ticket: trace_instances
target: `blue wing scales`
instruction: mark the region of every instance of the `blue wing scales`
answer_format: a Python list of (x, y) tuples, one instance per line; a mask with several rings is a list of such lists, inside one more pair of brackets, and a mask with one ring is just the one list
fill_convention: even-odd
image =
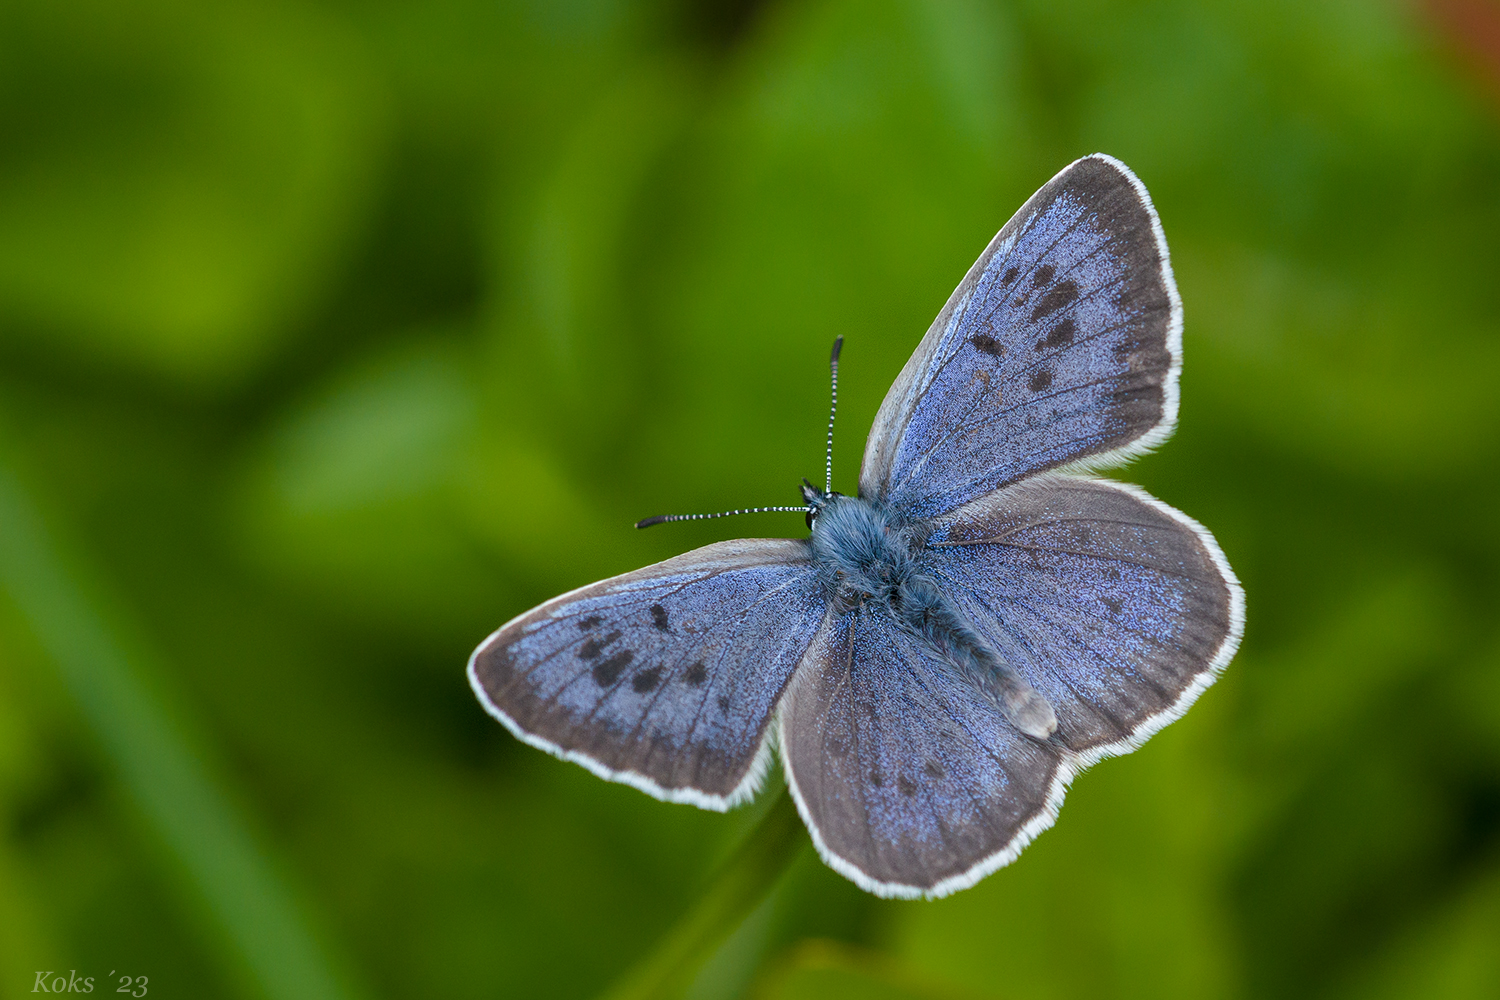
[(638, 571), (603, 581), (548, 602), (503, 626), (475, 651), (468, 666), (471, 685), (486, 708), (523, 740), (664, 799), (723, 810), (753, 794), (767, 759), (769, 723), (786, 684), (825, 614), (826, 603), (804, 541), (742, 540), (715, 544)]
[(883, 603), (869, 602), (842, 615), (832, 616), (810, 647), (782, 710), (780, 746), (789, 785), (821, 855), (829, 864), (867, 890), (890, 897), (940, 896), (964, 887), (1011, 860), (1035, 834), (1051, 823), (1062, 794), (1069, 752), (1061, 746), (1027, 737), (1005, 719), (996, 703), (979, 692), (928, 645), (900, 624)]
[(954, 292), (885, 398), (868, 439), (860, 480), (860, 496), (883, 501), (912, 519), (938, 515), (1029, 475), (1083, 461), (1106, 464), (1165, 439), (1176, 418), (1181, 312), (1164, 238), (1145, 188), (1123, 164), (1101, 154), (1075, 161), (1040, 189), (999, 233)]
[(1243, 626), (1243, 593), (1212, 536), (1189, 518), (1131, 486), (1049, 474), (977, 501), (941, 520), (927, 540), (926, 568), (979, 633), (1053, 705), (1060, 726), (1053, 739), (1089, 760), (1130, 750), (1185, 710), (1234, 654)]

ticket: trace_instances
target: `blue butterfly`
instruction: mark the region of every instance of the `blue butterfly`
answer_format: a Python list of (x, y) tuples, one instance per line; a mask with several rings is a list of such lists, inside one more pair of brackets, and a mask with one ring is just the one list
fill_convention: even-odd
[(885, 397), (868, 438), (856, 497), (803, 485), (806, 512), (810, 538), (725, 541), (558, 597), (508, 623), (479, 645), (467, 670), (479, 701), (521, 740), (660, 798), (721, 811), (754, 796), (777, 744), (791, 794), (824, 861), (860, 886), (881, 896), (938, 897), (968, 886), (1009, 862), (1054, 819), (1072, 776), (1099, 759), (1131, 751), (1186, 710), (1231, 659), (1243, 628), (1243, 594), (1217, 543), (1200, 524), (1134, 487), (1089, 477), (1087, 472), (1143, 452), (1167, 438), (1177, 416), (1182, 313), (1160, 224), (1144, 186), (1122, 162), (1099, 154), (1075, 161), (1043, 186), (1000, 231), (954, 292)]

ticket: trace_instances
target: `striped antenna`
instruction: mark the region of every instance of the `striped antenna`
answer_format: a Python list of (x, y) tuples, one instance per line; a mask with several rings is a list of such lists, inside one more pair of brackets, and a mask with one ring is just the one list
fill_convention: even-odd
[(636, 522), (635, 527), (641, 529), (662, 523), (706, 519), (712, 519), (745, 514), (768, 512), (806, 512), (808, 508), (804, 506), (769, 506), (705, 514), (686, 514), (660, 515), (646, 518)]
[(837, 408), (838, 365), (843, 339), (841, 335), (835, 339), (831, 354), (830, 361), (832, 388), (832, 401), (827, 433), (825, 461), (825, 493), (832, 493), (832, 457), (834, 424)]
[[(685, 514), (659, 515), (636, 521), (635, 528), (641, 529), (664, 523), (720, 518), (745, 514), (768, 512), (806, 512), (811, 516), (814, 511), (811, 501), (816, 498), (817, 490), (809, 484), (804, 492), (810, 499), (809, 505), (799, 506), (770, 506), (735, 510), (706, 514)], [(838, 363), (844, 337), (838, 336), (834, 342), (830, 358), (832, 389), (832, 400), (826, 441), (825, 470), (826, 494), (832, 494), (832, 457), (833, 431), (837, 408), (837, 397)]]

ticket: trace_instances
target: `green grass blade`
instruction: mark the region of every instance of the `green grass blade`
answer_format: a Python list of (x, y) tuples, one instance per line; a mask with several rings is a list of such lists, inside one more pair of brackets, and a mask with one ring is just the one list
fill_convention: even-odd
[(195, 918), (206, 914), (225, 944), (220, 953), (229, 978), (237, 981), (248, 995), (279, 1000), (338, 1000), (356, 995), (315, 938), (293, 892), (251, 830), (241, 812), (204, 762), (205, 756), (141, 670), (145, 660), (122, 616), (52, 532), (6, 456), (0, 453), (0, 590), (7, 591), (62, 677), (108, 765), (172, 863), (171, 879), (187, 897)]
[(600, 1000), (659, 1000), (680, 996), (692, 982), (692, 978), (730, 934), (754, 911), (807, 842), (807, 836), (790, 794), (781, 788), (768, 812), (716, 874), (698, 900), (646, 958), (614, 985)]

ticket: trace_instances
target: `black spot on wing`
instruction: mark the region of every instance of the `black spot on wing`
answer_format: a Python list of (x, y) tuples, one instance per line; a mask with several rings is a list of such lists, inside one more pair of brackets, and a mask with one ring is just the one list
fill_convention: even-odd
[(1031, 314), (1031, 319), (1035, 321), (1071, 303), (1078, 297), (1078, 287), (1076, 283), (1070, 280), (1064, 280), (1059, 282), (1053, 287), (1038, 301)]
[(934, 779), (941, 779), (946, 776), (946, 772), (938, 762), (930, 760), (924, 765), (924, 773)]
[(1039, 352), (1049, 349), (1068, 345), (1072, 342), (1076, 334), (1076, 323), (1071, 317), (1063, 320), (1043, 339), (1038, 341), (1034, 346), (1035, 350)]
[(638, 672), (632, 680), (632, 689), (638, 693), (643, 693), (651, 691), (659, 684), (662, 671), (660, 665)]
[(580, 630), (585, 632), (590, 631), (598, 626), (602, 620), (599, 616), (592, 615), (578, 621), (577, 625)]
[(730, 706), (730, 702), (728, 696), (720, 696), (717, 700), (718, 707), (724, 712), (728, 712)]
[(1039, 287), (1050, 283), (1055, 273), (1055, 267), (1049, 264), (1045, 264), (1038, 268), (1034, 275), (1033, 282), (1034, 286)]
[(658, 603), (651, 605), (649, 609), (653, 622), (654, 627), (659, 631), (666, 632), (670, 630), (670, 626), (668, 614), (664, 606)]
[(591, 660), (600, 656), (604, 649), (619, 639), (621, 635), (617, 630), (600, 639), (592, 636), (584, 642), (577, 653), (578, 659)]
[(631, 650), (622, 650), (602, 661), (593, 668), (592, 675), (596, 683), (601, 687), (612, 686), (634, 657)]
[(883, 775), (878, 771), (872, 771), (870, 775), (870, 781), (873, 786), (878, 788), (884, 786), (885, 780)]
[(995, 338), (986, 334), (977, 334), (969, 339), (974, 347), (984, 353), (997, 358), (1003, 356), (1005, 349)]
[(1051, 371), (1044, 368), (1035, 373), (1029, 381), (1029, 388), (1034, 392), (1041, 392), (1047, 389), (1052, 384), (1053, 376)]
[(1015, 266), (1011, 266), (1006, 270), (1001, 278), (1001, 283), (1007, 285), (1013, 282), (1018, 275), (1019, 269)]
[(683, 678), (686, 683), (692, 686), (700, 686), (707, 680), (707, 672), (703, 662), (699, 661), (690, 666), (684, 674)]
[(1102, 602), (1109, 610), (1112, 615), (1118, 615), (1122, 606), (1122, 602), (1117, 598), (1103, 597)]
[(898, 787), (900, 792), (907, 797), (914, 796), (917, 790), (916, 784), (909, 778), (904, 775), (898, 777)]

